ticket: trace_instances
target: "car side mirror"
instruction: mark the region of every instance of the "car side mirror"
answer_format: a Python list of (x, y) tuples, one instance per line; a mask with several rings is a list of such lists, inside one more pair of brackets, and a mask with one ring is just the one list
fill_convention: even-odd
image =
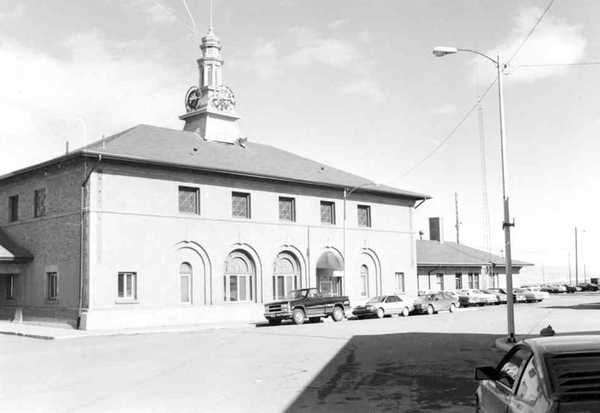
[(487, 366), (483, 367), (479, 367), (475, 369), (475, 379), (478, 380), (497, 380), (498, 376), (496, 372), (496, 368), (491, 366)]

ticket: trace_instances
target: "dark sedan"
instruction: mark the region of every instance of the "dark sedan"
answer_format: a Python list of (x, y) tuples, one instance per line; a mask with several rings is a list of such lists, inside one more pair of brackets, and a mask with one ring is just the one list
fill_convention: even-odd
[(454, 312), (458, 307), (458, 302), (457, 298), (449, 294), (441, 292), (419, 296), (414, 302), (415, 312), (420, 313), (434, 314), (440, 311), (446, 311)]
[(408, 316), (413, 310), (413, 302), (410, 300), (404, 300), (396, 295), (383, 295), (381, 296), (377, 296), (369, 299), (365, 305), (361, 305), (354, 307), (352, 314), (358, 318), (362, 318), (372, 316), (377, 316), (378, 318), (382, 318), (386, 315), (392, 315), (396, 314), (404, 316)]
[(522, 341), (515, 345), (496, 367), (482, 367), (476, 369), (475, 378), (480, 381), (476, 394), (476, 412), (551, 412), (555, 413), (566, 412), (598, 412), (600, 403), (600, 335), (582, 335), (580, 336), (542, 337)]

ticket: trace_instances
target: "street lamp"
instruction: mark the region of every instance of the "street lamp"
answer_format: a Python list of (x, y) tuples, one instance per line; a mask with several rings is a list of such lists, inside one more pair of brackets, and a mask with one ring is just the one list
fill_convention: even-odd
[(576, 281), (575, 286), (579, 285), (578, 284), (578, 232), (586, 232), (585, 230), (577, 229), (577, 227), (575, 227), (575, 279)]
[(495, 60), (484, 54), (474, 50), (451, 47), (437, 47), (433, 49), (433, 54), (438, 57), (441, 57), (459, 52), (467, 52), (476, 54), (481, 56), (492, 62), (497, 67), (497, 75), (499, 99), (500, 132), (501, 142), (502, 191), (503, 195), (504, 218), (503, 227), (505, 239), (507, 304), (508, 342), (515, 342), (514, 311), (514, 303), (512, 279), (512, 262), (511, 243), (510, 228), (515, 223), (510, 223), (509, 204), (509, 199), (507, 191), (507, 172), (505, 124), (504, 115), (504, 105), (502, 83), (502, 73), (507, 65), (501, 63), (499, 54)]

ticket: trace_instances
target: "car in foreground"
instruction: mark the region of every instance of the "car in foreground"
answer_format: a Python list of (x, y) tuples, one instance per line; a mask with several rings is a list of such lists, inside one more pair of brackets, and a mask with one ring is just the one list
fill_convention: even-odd
[(434, 293), (421, 296), (419, 296), (414, 302), (415, 313), (421, 313), (434, 314), (440, 311), (446, 311), (454, 312), (458, 307), (458, 301), (455, 297), (443, 292)]
[(370, 298), (364, 305), (359, 305), (353, 308), (352, 314), (358, 318), (373, 317), (382, 318), (386, 315), (398, 315), (407, 316), (415, 309), (412, 300), (407, 299), (403, 299), (396, 295), (382, 295)]
[(480, 291), (486, 294), (491, 294), (496, 296), (498, 305), (499, 304), (506, 304), (507, 302), (507, 295), (499, 290), (500, 289), (485, 289)]
[(567, 412), (600, 412), (600, 335), (576, 335), (565, 336), (542, 337), (524, 340), (516, 344), (506, 355), (497, 366), (478, 367), (475, 371), (475, 378), (480, 382), (476, 392), (476, 411), (481, 413), (504, 412), (550, 412), (554, 413)]
[(465, 289), (458, 291), (459, 299), (461, 306), (466, 307), (473, 305), (486, 306), (484, 305), (495, 304), (499, 301), (494, 294), (487, 294), (477, 289)]

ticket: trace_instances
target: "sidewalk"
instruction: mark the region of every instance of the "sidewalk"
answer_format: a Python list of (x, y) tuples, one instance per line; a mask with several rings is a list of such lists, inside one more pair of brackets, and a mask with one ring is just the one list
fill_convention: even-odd
[(0, 334), (12, 335), (45, 340), (56, 340), (73, 339), (89, 337), (128, 335), (165, 333), (176, 332), (191, 332), (216, 329), (243, 328), (255, 327), (256, 324), (265, 322), (265, 320), (255, 320), (240, 320), (225, 322), (219, 321), (200, 323), (202, 324), (175, 326), (163, 326), (106, 330), (96, 330), (90, 331), (78, 330), (70, 328), (36, 323), (17, 323), (0, 320)]

